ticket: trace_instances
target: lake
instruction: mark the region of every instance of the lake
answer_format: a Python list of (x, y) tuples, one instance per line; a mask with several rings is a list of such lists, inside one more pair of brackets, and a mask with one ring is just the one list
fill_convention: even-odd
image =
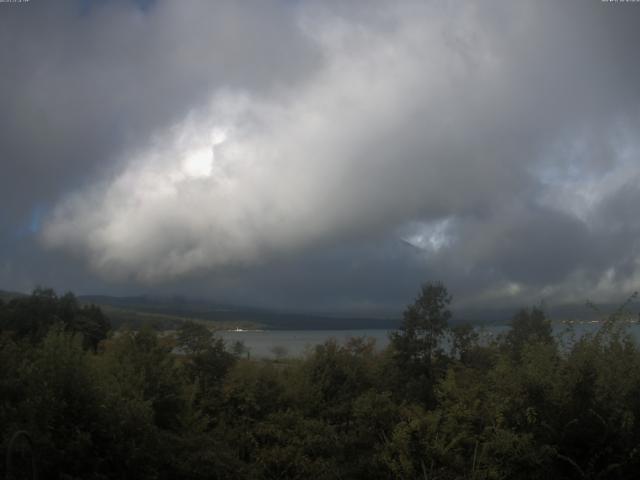
[(356, 330), (271, 330), (249, 331), (222, 331), (217, 333), (230, 345), (237, 341), (242, 341), (249, 350), (251, 357), (275, 357), (273, 350), (276, 346), (284, 348), (287, 356), (301, 356), (308, 350), (332, 338), (341, 343), (352, 337), (366, 337), (375, 339), (377, 347), (381, 349), (388, 345), (389, 341), (388, 334), (391, 330), (377, 329), (365, 330), (360, 329)]
[[(332, 338), (342, 344), (352, 337), (365, 337), (375, 339), (377, 349), (384, 349), (389, 343), (389, 334), (393, 330), (379, 329), (358, 329), (356, 330), (275, 330), (221, 331), (217, 333), (231, 346), (235, 341), (242, 341), (252, 357), (267, 358), (272, 358), (276, 356), (274, 349), (280, 348), (284, 356), (299, 356)], [(508, 326), (485, 326), (478, 328), (481, 338), (485, 342), (508, 330)], [(587, 333), (595, 333), (601, 324), (595, 323), (580, 323), (572, 327), (573, 334), (576, 339)], [(562, 324), (554, 324), (554, 334), (565, 342), (570, 341), (571, 332), (568, 325)], [(627, 329), (640, 344), (640, 324), (630, 324)], [(445, 350), (447, 345), (445, 341)]]

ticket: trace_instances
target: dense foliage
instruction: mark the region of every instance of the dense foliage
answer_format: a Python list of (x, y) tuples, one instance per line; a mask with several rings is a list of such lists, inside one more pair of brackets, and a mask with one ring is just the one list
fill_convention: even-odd
[(509, 333), (493, 340), (482, 339), (473, 327), (448, 327), (450, 297), (442, 284), (427, 284), (406, 312), (402, 328), (393, 334), (389, 348), (379, 352), (368, 339), (355, 338), (342, 345), (329, 340), (301, 359), (248, 360), (237, 347), (235, 353), (201, 324), (185, 323), (176, 335), (161, 335), (150, 329), (108, 333), (108, 323), (98, 308), (79, 306), (72, 294), (59, 297), (49, 290), (38, 290), (31, 296), (0, 303), (0, 447), (4, 453), (14, 431), (27, 430), (33, 440), (41, 478), (88, 479), (390, 479), (535, 479), (632, 478), (640, 471), (640, 350), (626, 333), (620, 314), (613, 315), (594, 335), (556, 338), (543, 311), (534, 308), (516, 313)]

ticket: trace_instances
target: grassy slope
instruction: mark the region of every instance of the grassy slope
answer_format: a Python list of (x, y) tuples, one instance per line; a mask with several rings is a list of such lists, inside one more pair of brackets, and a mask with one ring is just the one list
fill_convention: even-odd
[(6, 302), (14, 298), (27, 296), (25, 294), (17, 292), (13, 292), (0, 290), (0, 300)]
[(263, 326), (254, 322), (243, 321), (233, 322), (208, 320), (192, 316), (184, 316), (153, 312), (136, 310), (132, 308), (126, 308), (116, 307), (106, 304), (98, 304), (105, 314), (110, 320), (115, 329), (124, 327), (137, 328), (148, 325), (158, 330), (173, 330), (179, 327), (183, 322), (188, 320), (198, 322), (204, 322), (208, 325), (220, 330), (225, 330), (238, 328), (249, 329), (256, 329), (263, 328)]
[(236, 328), (255, 329), (354, 329), (395, 328), (399, 324), (395, 320), (368, 318), (354, 318), (319, 316), (307, 314), (299, 314), (281, 313), (257, 309), (222, 305), (199, 301), (189, 301), (178, 298), (86, 296), (80, 298), (81, 302), (99, 304), (116, 325), (128, 323), (132, 326), (147, 322), (156, 325), (161, 329), (172, 329), (185, 319), (210, 322), (222, 329)]

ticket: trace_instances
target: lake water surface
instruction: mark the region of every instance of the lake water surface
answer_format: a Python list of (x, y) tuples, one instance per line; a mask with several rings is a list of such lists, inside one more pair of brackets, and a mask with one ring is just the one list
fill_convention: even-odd
[[(242, 341), (252, 357), (267, 358), (277, 356), (275, 351), (286, 356), (300, 356), (311, 350), (316, 346), (332, 338), (341, 343), (345, 343), (349, 338), (358, 337), (374, 338), (377, 349), (382, 349), (389, 344), (389, 335), (393, 330), (375, 329), (360, 329), (356, 330), (272, 330), (250, 331), (222, 331), (217, 333), (230, 345), (237, 341)], [(570, 328), (563, 324), (555, 324), (553, 328), (557, 337), (567, 344), (587, 333), (595, 333), (601, 324), (581, 323)], [(485, 326), (478, 329), (482, 341), (486, 342), (498, 335), (507, 331), (510, 327), (504, 326)], [(631, 324), (626, 328), (640, 344), (640, 324)], [(445, 341), (445, 350), (447, 345)]]
[(275, 357), (274, 348), (282, 347), (288, 356), (299, 356), (316, 346), (332, 338), (341, 343), (345, 342), (351, 337), (366, 337), (375, 339), (377, 347), (381, 349), (389, 344), (389, 330), (377, 329), (365, 330), (359, 329), (357, 330), (279, 330), (245, 331), (240, 332), (232, 331), (217, 332), (229, 345), (240, 340), (248, 348), (251, 356), (260, 357)]

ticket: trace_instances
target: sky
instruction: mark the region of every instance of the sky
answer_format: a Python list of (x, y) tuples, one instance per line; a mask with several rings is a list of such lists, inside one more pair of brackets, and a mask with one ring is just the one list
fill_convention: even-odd
[(640, 27), (640, 2), (566, 1), (389, 1), (250, 0), (246, 1), (148, 0), (33, 0), (0, 6), (0, 289), (28, 291), (39, 284), (80, 293), (175, 295), (285, 310), (384, 315), (400, 312), (424, 282), (443, 281), (459, 309), (513, 308), (542, 303), (549, 305), (620, 302), (640, 288)]

